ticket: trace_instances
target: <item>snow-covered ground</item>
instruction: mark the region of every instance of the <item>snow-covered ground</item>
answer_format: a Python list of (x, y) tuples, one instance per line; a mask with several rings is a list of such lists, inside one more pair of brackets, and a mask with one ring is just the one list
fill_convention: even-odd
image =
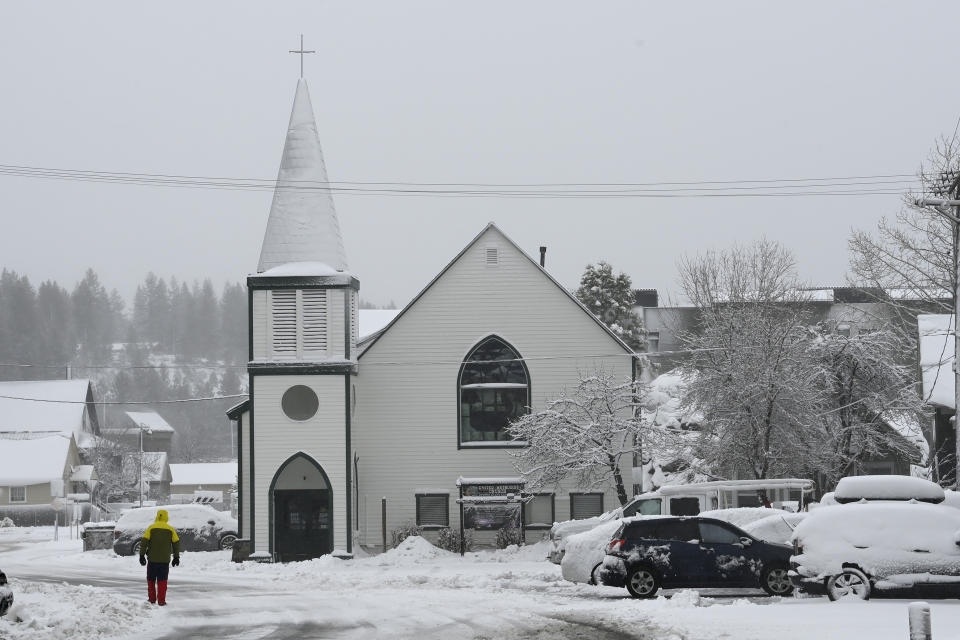
[[(241, 638), (245, 640), (295, 638), (554, 638), (739, 639), (803, 640), (830, 637), (902, 640), (907, 638), (907, 600), (831, 603), (824, 598), (768, 598), (749, 591), (721, 594), (683, 590), (647, 602), (629, 599), (625, 590), (572, 584), (562, 579), (559, 567), (544, 560), (546, 545), (472, 553), (463, 558), (435, 548), (418, 537), (385, 554), (346, 561), (330, 558), (284, 565), (231, 564), (228, 552), (184, 553), (182, 567), (171, 569), (169, 605), (163, 609), (146, 604), (143, 571), (134, 558), (115, 556), (111, 551), (81, 552), (81, 543), (64, 535), (53, 543), (51, 528), (0, 528), (0, 567), (11, 579), (17, 602), (7, 619), (0, 619), (0, 638), (7, 640), (138, 638)], [(948, 637), (960, 624), (960, 604), (955, 600), (932, 601), (934, 637)]]

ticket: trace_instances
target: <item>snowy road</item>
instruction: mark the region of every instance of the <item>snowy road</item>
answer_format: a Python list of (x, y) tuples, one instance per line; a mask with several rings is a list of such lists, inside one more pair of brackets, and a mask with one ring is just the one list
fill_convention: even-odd
[[(172, 569), (168, 607), (146, 605), (143, 572), (133, 557), (120, 558), (108, 551), (82, 553), (78, 541), (49, 542), (49, 529), (0, 530), (0, 566), (12, 579), (18, 601), (11, 613), (23, 621), (0, 620), (0, 638), (24, 640), (127, 638), (166, 640), (225, 638), (252, 640), (387, 638), (505, 640), (560, 638), (675, 640), (754, 639), (803, 640), (830, 637), (906, 640), (906, 601), (893, 600), (835, 604), (812, 598), (717, 597), (708, 599), (693, 591), (680, 591), (670, 597), (641, 602), (627, 598), (624, 590), (576, 585), (563, 581), (556, 566), (542, 560), (542, 548), (471, 554), (464, 558), (443, 552), (418, 539), (384, 555), (344, 562), (331, 558), (287, 565), (231, 564), (226, 552), (184, 554), (182, 567)], [(946, 637), (960, 626), (960, 605), (954, 600), (933, 603), (934, 637)]]

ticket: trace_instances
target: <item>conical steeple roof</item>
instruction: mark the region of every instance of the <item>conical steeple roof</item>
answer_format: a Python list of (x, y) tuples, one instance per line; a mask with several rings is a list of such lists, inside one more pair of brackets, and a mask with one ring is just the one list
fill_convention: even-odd
[(321, 269), (323, 264), (335, 270), (347, 271), (347, 260), (337, 216), (329, 189), (326, 170), (306, 81), (302, 77), (298, 82), (273, 199), (262, 247), (257, 271), (261, 273), (278, 266), (293, 263), (323, 263), (315, 266)]

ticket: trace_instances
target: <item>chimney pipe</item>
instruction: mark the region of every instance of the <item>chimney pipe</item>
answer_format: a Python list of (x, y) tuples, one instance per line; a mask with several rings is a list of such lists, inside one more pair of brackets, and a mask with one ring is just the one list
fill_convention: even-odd
[(540, 266), (545, 269), (545, 260), (547, 248), (546, 246), (541, 246), (539, 247), (540, 253)]

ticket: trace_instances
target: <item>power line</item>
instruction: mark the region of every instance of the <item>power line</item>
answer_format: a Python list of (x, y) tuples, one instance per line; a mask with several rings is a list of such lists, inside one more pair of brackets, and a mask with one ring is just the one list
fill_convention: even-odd
[(66, 404), (121, 405), (144, 405), (167, 404), (176, 404), (242, 398), (247, 398), (249, 394), (235, 394), (231, 395), (191, 398), (168, 400), (140, 401), (108, 401), (104, 400), (91, 402), (89, 403), (84, 400), (62, 400), (0, 395), (0, 398), (4, 399), (45, 403)]
[(885, 174), (831, 177), (704, 181), (614, 183), (459, 183), (292, 181), (263, 179), (97, 171), (16, 165), (0, 165), (0, 175), (29, 178), (175, 188), (193, 188), (240, 191), (262, 191), (283, 190), (334, 193), (346, 195), (427, 197), (592, 199), (651, 198), (784, 197), (889, 195), (899, 195), (905, 190), (922, 184), (912, 174)]

